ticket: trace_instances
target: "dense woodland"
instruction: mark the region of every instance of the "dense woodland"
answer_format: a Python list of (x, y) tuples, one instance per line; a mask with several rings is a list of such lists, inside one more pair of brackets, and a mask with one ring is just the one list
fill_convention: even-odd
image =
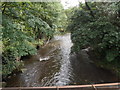
[[(119, 67), (120, 59), (120, 2), (114, 2), (110, 3), (104, 2), (90, 3), (87, 2), (83, 4), (79, 3), (79, 7), (75, 7), (64, 10), (62, 5), (58, 2), (51, 2), (47, 3), (43, 2), (16, 2), (18, 3), (12, 2), (3, 2), (2, 5), (2, 41), (3, 45), (2, 46), (2, 72), (3, 78), (10, 74), (15, 70), (20, 70), (20, 68), (23, 64), (21, 57), (29, 55), (32, 55), (37, 54), (37, 46), (40, 46), (40, 48), (56, 34), (60, 32), (71, 32), (71, 38), (73, 43), (72, 52), (78, 52), (82, 49), (85, 48), (90, 47), (99, 58), (100, 56), (100, 63), (105, 64), (106, 67), (111, 67), (113, 71), (115, 68), (115, 72), (116, 71), (120, 70), (120, 65)], [(113, 67), (117, 66), (117, 68)]]
[(77, 7), (67, 10), (72, 14), (71, 16), (67, 15), (69, 18), (69, 23), (67, 29), (68, 30), (70, 30), (71, 34), (71, 38), (74, 45), (72, 48), (72, 52), (77, 52), (85, 48), (90, 47), (96, 56), (100, 60), (97, 60), (97, 64), (100, 63), (104, 68), (111, 69), (116, 72), (120, 72), (120, 2), (104, 2), (90, 3), (86, 2), (85, 4), (80, 4), (78, 8), (75, 8)]

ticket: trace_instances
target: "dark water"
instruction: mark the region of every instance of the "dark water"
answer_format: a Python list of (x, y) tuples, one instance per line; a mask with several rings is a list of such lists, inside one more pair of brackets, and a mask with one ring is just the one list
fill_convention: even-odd
[(27, 87), (32, 86), (30, 87), (37, 86), (61, 86), (65, 85), (82, 84), (86, 84), (103, 83), (112, 82), (116, 82), (118, 81), (118, 77), (117, 77), (109, 71), (96, 67), (93, 63), (89, 58), (85, 50), (81, 50), (78, 55), (72, 54), (74, 55), (70, 55), (71, 47), (73, 45), (70, 38), (70, 34), (68, 33), (69, 34), (55, 36), (51, 42), (39, 50), (37, 55), (32, 56), (30, 59), (24, 60), (25, 67), (23, 69), (23, 73), (18, 73), (17, 75), (13, 75), (7, 82), (7, 86), (10, 87), (23, 87), (23, 86)]

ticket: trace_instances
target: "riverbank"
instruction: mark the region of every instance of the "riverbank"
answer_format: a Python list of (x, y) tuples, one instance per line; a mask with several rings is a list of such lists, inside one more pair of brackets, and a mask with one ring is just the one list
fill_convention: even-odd
[(23, 67), (27, 70), (22, 73), (17, 74), (17, 75), (10, 78), (7, 82), (7, 87), (13, 87), (18, 86), (16, 87), (25, 86), (50, 86), (62, 84), (62, 85), (68, 83), (69, 77), (69, 75), (67, 74), (71, 73), (67, 71), (69, 71), (69, 69), (68, 65), (70, 64), (68, 59), (70, 51), (71, 44), (70, 35), (71, 34), (68, 34), (64, 35), (60, 35), (54, 36), (54, 37), (49, 43), (39, 50), (38, 49), (38, 54), (34, 56), (29, 59), (24, 60), (25, 67)]
[(13, 76), (8, 80), (7, 81), (7, 87), (38, 87), (57, 86), (75, 85), (92, 84), (116, 82), (118, 81), (116, 76), (112, 73), (107, 70), (102, 69), (96, 66), (89, 57), (85, 50), (80, 51), (79, 55), (71, 54), (70, 55), (71, 49), (71, 47), (73, 44), (70, 37), (71, 35), (69, 32), (68, 34), (62, 35), (57, 35), (45, 46), (39, 50), (38, 49), (38, 54), (33, 56), (28, 59), (25, 59), (24, 62), (24, 72), (22, 73), (18, 73), (17, 75)]
[[(19, 57), (19, 59), (16, 59), (16, 61), (18, 63), (17, 66), (13, 69), (10, 74), (7, 74), (7, 75), (2, 77), (1, 87), (6, 87), (7, 84), (6, 83), (8, 80), (11, 79), (12, 77), (16, 77), (16, 75), (21, 74), (26, 70), (24, 67), (25, 67), (25, 61), (27, 61), (28, 60), (28, 63), (31, 58), (33, 58), (39, 60), (39, 57), (37, 56), (37, 54), (40, 50), (41, 49), (46, 46), (51, 41), (51, 39), (48, 39), (44, 41), (44, 43), (41, 44), (41, 43), (39, 43), (39, 40), (38, 43), (34, 44), (35, 49), (36, 48), (36, 54), (32, 55), (21, 56), (21, 57)], [(41, 42), (41, 41), (40, 41)], [(42, 42), (43, 42), (43, 41)]]
[(120, 77), (119, 79), (120, 75), (120, 61), (114, 62), (116, 61), (110, 62), (108, 62), (108, 61), (101, 58), (99, 58), (97, 54), (96, 55), (94, 50), (89, 50), (87, 53), (91, 59), (92, 60), (93, 60), (95, 65), (98, 67), (109, 70), (110, 71), (115, 74), (117, 75), (115, 76), (118, 76), (119, 81), (120, 79)]

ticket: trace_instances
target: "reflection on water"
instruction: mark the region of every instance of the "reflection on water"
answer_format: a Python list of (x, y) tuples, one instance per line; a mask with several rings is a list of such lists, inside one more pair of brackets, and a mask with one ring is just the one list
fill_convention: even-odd
[(59, 86), (77, 84), (89, 84), (98, 83), (109, 82), (113, 82), (118, 81), (118, 79), (115, 75), (110, 72), (106, 70), (104, 70), (95, 66), (89, 58), (85, 50), (82, 50), (78, 55), (72, 54), (74, 55), (70, 55), (71, 48), (72, 44), (70, 37), (70, 33), (64, 35), (60, 35), (54, 36), (54, 37), (49, 44), (39, 50), (37, 55), (32, 56), (30, 59), (24, 60), (25, 68), (24, 66), (25, 71), (22, 73), (17, 74), (16, 76), (14, 75), (8, 80), (7, 85), (7, 86), (12, 87), (19, 86), (17, 87), (24, 86), (28, 86), (26, 87), (33, 86), (31, 87), (40, 86)]

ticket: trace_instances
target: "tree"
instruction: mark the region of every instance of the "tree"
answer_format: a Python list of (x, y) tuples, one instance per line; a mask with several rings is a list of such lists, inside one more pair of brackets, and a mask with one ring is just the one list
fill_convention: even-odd
[(120, 26), (119, 28), (120, 22), (119, 12), (120, 6), (120, 2), (109, 2), (111, 3), (106, 2), (102, 2), (90, 3), (86, 2), (85, 4), (80, 4), (79, 8), (75, 11), (74, 10), (74, 14), (71, 18), (70, 24), (69, 24), (67, 28), (72, 32), (71, 37), (74, 44), (73, 48), (72, 46), (73, 52), (77, 52), (82, 49), (88, 47), (92, 47), (97, 52), (95, 53), (99, 53), (100, 57), (105, 57), (103, 58), (110, 62), (115, 61), (117, 61), (120, 57), (119, 58), (120, 50), (120, 44), (119, 46), (120, 40), (119, 38), (120, 34)]
[[(59, 13), (61, 13), (61, 4), (58, 2), (49, 2), (51, 3), (40, 2), (34, 3), (36, 2), (3, 2), (2, 5), (2, 37), (3, 47), (2, 56), (3, 72), (3, 76), (5, 77), (13, 72), (13, 70), (18, 69), (21, 64), (22, 60), (21, 62), (20, 57), (30, 55), (36, 54), (37, 52), (36, 46), (38, 45), (42, 45), (49, 39), (53, 37), (55, 30), (56, 29), (59, 23), (57, 25), (56, 23), (60, 17)], [(56, 6), (60, 5), (59, 6), (59, 7)]]

